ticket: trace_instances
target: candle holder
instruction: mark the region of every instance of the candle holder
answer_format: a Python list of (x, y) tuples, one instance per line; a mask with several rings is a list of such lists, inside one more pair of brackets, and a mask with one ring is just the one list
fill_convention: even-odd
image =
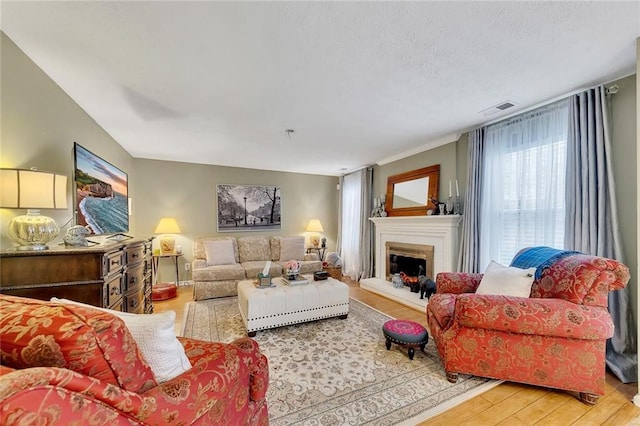
[(446, 206), (446, 210), (444, 214), (450, 215), (454, 213), (454, 204), (453, 199), (451, 196), (447, 199)]
[(456, 198), (454, 206), (454, 214), (459, 215), (461, 214), (461, 207), (460, 200), (460, 196), (456, 196)]

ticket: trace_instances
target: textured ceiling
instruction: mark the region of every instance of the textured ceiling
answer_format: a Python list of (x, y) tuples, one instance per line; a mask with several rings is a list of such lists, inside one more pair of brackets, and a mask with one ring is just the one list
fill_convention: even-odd
[[(640, 35), (639, 2), (192, 2), (1, 2), (1, 29), (133, 157), (331, 175), (337, 175), (372, 163), (383, 162), (452, 140), (452, 136), (501, 116), (486, 116), (480, 112), (507, 100), (516, 104), (507, 114), (579, 89), (635, 73), (635, 39)], [(288, 138), (285, 129), (296, 130)]]

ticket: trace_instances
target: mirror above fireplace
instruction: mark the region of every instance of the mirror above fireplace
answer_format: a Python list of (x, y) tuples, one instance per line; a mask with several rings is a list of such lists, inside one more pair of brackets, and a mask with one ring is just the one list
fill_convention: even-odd
[(387, 203), (385, 208), (388, 216), (411, 216), (426, 215), (428, 209), (434, 209), (435, 205), (429, 200), (438, 198), (440, 164), (418, 169), (388, 177), (386, 196)]

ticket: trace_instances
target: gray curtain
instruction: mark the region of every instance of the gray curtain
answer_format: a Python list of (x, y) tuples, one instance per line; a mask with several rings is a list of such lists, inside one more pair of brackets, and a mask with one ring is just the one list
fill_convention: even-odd
[(369, 278), (374, 276), (374, 241), (373, 222), (369, 220), (374, 205), (373, 196), (373, 167), (367, 167), (363, 181), (362, 199), (363, 207), (363, 212), (361, 224), (361, 246), (362, 250), (361, 261), (361, 274), (360, 279)]
[(471, 131), (469, 135), (468, 154), (468, 168), (469, 172), (464, 201), (463, 209), (461, 244), (459, 252), (457, 268), (459, 272), (474, 273), (480, 272), (480, 240), (480, 204), (481, 200), (482, 180), (485, 136), (485, 128), (481, 128)]
[[(624, 261), (620, 242), (614, 182), (611, 165), (611, 154), (608, 105), (604, 85), (572, 96), (570, 104), (569, 131), (567, 145), (567, 170), (565, 240), (565, 249), (577, 250), (587, 254), (612, 258), (622, 262)], [(637, 382), (638, 377), (637, 370), (636, 329), (633, 319), (630, 301), (630, 290), (628, 286), (624, 289), (609, 293), (609, 309), (615, 325), (615, 334), (607, 343), (606, 361), (612, 372), (624, 383)]]

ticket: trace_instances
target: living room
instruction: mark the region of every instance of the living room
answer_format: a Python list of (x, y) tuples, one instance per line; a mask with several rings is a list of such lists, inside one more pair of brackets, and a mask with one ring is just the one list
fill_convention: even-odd
[[(160, 219), (167, 216), (176, 218), (182, 232), (176, 236), (176, 244), (183, 247), (184, 253), (179, 260), (179, 280), (187, 281), (191, 278), (185, 266), (193, 261), (191, 248), (196, 237), (217, 235), (215, 191), (217, 184), (247, 184), (267, 183), (281, 187), (284, 220), (278, 235), (304, 235), (309, 219), (318, 218), (322, 223), (329, 251), (335, 251), (338, 245), (339, 173), (325, 174), (286, 172), (250, 167), (198, 164), (192, 162), (141, 158), (123, 148), (96, 120), (75, 101), (48, 75), (3, 31), (0, 39), (2, 71), (2, 167), (19, 168), (36, 167), (66, 175), (71, 180), (74, 166), (73, 145), (75, 141), (128, 173), (131, 204), (129, 234), (136, 236), (156, 236), (154, 231)], [(637, 75), (631, 74), (618, 79), (593, 82), (619, 88), (618, 93), (610, 97), (610, 110), (612, 114), (612, 169), (616, 185), (617, 207), (620, 223), (621, 241), (632, 276), (630, 283), (634, 313), (637, 318), (638, 225), (637, 132)], [(394, 161), (374, 165), (373, 195), (380, 196), (385, 192), (389, 176), (431, 165), (440, 164), (440, 197), (446, 199), (450, 182), (458, 182), (463, 196), (467, 191), (469, 127), (462, 126), (451, 131), (454, 138), (436, 141), (437, 146)], [(272, 148), (284, 152), (292, 148), (305, 133), (300, 131), (287, 136), (282, 128), (282, 144)], [(51, 210), (47, 212), (59, 225), (66, 224), (73, 216), (73, 208)], [(18, 213), (14, 210), (2, 209), (0, 215), (2, 226)], [(180, 158), (181, 140), (175, 140), (175, 153), (167, 153), (164, 158)], [(172, 265), (161, 265), (160, 276), (173, 277)], [(3, 235), (0, 247), (5, 251), (14, 245)], [(325, 156), (337, 159), (341, 154), (326, 152)], [(52, 244), (57, 244), (63, 239), (61, 234)], [(554, 94), (561, 98), (567, 92)]]

